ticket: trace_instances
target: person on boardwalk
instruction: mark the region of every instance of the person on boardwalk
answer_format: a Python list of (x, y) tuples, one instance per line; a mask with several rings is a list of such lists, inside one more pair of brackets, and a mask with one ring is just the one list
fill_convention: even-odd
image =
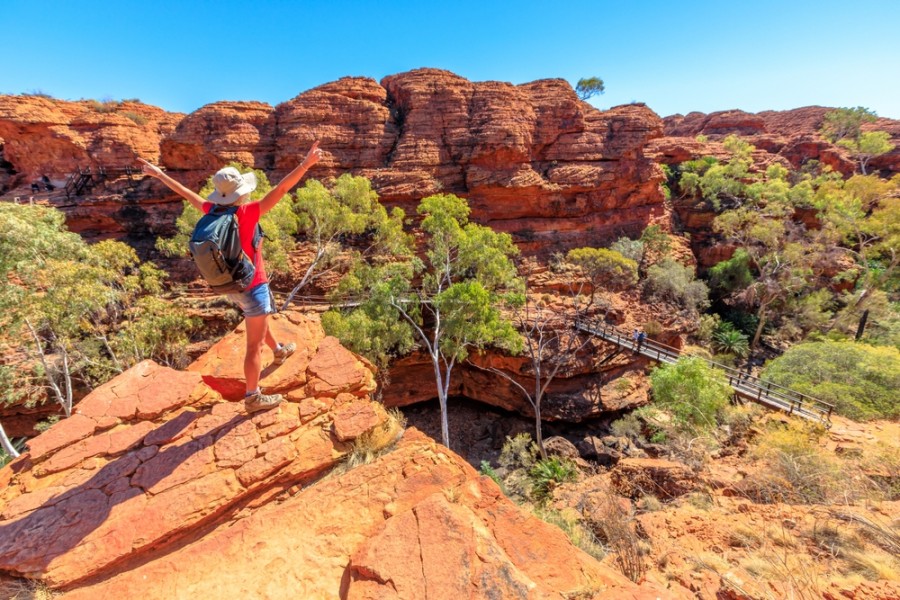
[(140, 158), (142, 172), (159, 180), (205, 215), (216, 206), (235, 206), (241, 247), (255, 267), (253, 279), (243, 292), (226, 295), (243, 310), (246, 327), (246, 352), (244, 362), (244, 370), (246, 381), (245, 407), (250, 412), (273, 408), (283, 400), (280, 394), (264, 395), (258, 386), (262, 367), (262, 352), (266, 344), (273, 352), (276, 364), (281, 364), (297, 349), (294, 341), (283, 345), (277, 341), (268, 326), (268, 315), (276, 313), (274, 300), (269, 285), (262, 254), (261, 240), (254, 242), (260, 217), (274, 208), (277, 204), (322, 157), (316, 141), (303, 161), (258, 202), (249, 202), (250, 193), (256, 188), (256, 179), (253, 173), (242, 174), (233, 167), (224, 167), (213, 176), (214, 192), (205, 199), (164, 173), (160, 168)]
[(640, 353), (642, 347), (645, 341), (646, 337), (646, 333), (642, 330), (638, 332), (636, 352)]
[(638, 329), (634, 328), (632, 335), (633, 345), (633, 354), (637, 354), (638, 350), (638, 345), (639, 337), (640, 333)]

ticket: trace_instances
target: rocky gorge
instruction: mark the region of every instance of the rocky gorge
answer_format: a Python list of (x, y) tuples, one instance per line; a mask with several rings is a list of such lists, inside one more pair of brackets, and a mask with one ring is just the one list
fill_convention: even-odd
[[(219, 308), (192, 308), (217, 330), (192, 346), (193, 363), (182, 372), (145, 361), (82, 398), (73, 415), (30, 440), (27, 453), (0, 472), (0, 589), (12, 596), (24, 578), (77, 599), (112, 594), (167, 598), (207, 594), (258, 597), (427, 598), (754, 598), (783, 597), (793, 590), (782, 582), (761, 586), (753, 566), (730, 568), (760, 546), (788, 548), (804, 561), (831, 561), (817, 531), (836, 520), (818, 507), (749, 502), (742, 487), (766, 468), (759, 463), (723, 455), (702, 475), (608, 434), (609, 420), (647, 401), (649, 362), (598, 340), (586, 347), (551, 387), (542, 412), (546, 421), (579, 428), (575, 447), (558, 437), (554, 453), (583, 462), (585, 480), (557, 491), (553, 505), (598, 522), (608, 518), (609, 497), (627, 517), (652, 568), (639, 587), (620, 574), (611, 555), (600, 563), (574, 546), (563, 533), (508, 501), (498, 486), (471, 468), (483, 457), (466, 445), (477, 435), (467, 431), (455, 454), (412, 427), (403, 432), (393, 406), (410, 410), (435, 396), (430, 361), (416, 353), (393, 363), (377, 403), (373, 367), (324, 334), (315, 309), (285, 313), (275, 321), (280, 332), (306, 341), (296, 358), (267, 372), (266, 389), (286, 394), (288, 402), (279, 410), (248, 418), (232, 400), (241, 394), (241, 327), (229, 333)], [(118, 238), (164, 267), (192, 300), (206, 300), (187, 261), (162, 259), (154, 249), (155, 237), (171, 235), (183, 203), (156, 182), (126, 171), (143, 157), (196, 190), (213, 171), (233, 160), (261, 169), (275, 180), (299, 162), (314, 139), (326, 153), (313, 176), (325, 180), (347, 172), (368, 177), (384, 205), (403, 207), (411, 217), (421, 197), (445, 191), (468, 199), (474, 221), (511, 234), (529, 265), (531, 291), (561, 304), (569, 282), (550, 265), (554, 253), (585, 245), (603, 246), (623, 235), (635, 237), (651, 224), (668, 233), (679, 261), (705, 269), (733, 252), (712, 234), (710, 208), (667, 193), (664, 167), (710, 155), (725, 158), (724, 137), (735, 133), (754, 145), (754, 168), (778, 164), (797, 169), (814, 159), (845, 175), (855, 170), (853, 157), (818, 134), (828, 107), (753, 114), (738, 111), (661, 117), (640, 103), (599, 110), (582, 101), (563, 79), (528, 83), (472, 82), (446, 71), (422, 69), (382, 79), (349, 77), (314, 88), (274, 107), (260, 102), (215, 102), (185, 116), (135, 101), (103, 102), (0, 95), (0, 200), (51, 205), (64, 212), (68, 227), (90, 241)], [(493, 450), (518, 430), (513, 413), (532, 418), (533, 410), (513, 385), (484, 369), (497, 368), (528, 384), (529, 361), (488, 350), (456, 368), (449, 392), (504, 410), (482, 427)], [(695, 323), (632, 290), (605, 293), (604, 318), (626, 330), (656, 322), (660, 339), (680, 349)], [(860, 429), (842, 422), (823, 441), (831, 455), (859, 455), (897, 435), (895, 422)], [(879, 582), (821, 584), (818, 598), (888, 598), (900, 595), (894, 578)], [(0, 411), (0, 420), (14, 437), (32, 437), (42, 409), (17, 406)], [(900, 173), (900, 150), (895, 149), (870, 163), (883, 177)], [(90, 168), (91, 185), (81, 195), (63, 191), (74, 171)], [(890, 503), (855, 514), (872, 522), (891, 521), (898, 507)], [(900, 122), (882, 118), (866, 127), (887, 131), (900, 147)], [(668, 503), (665, 510), (646, 510), (648, 489)], [(285, 293), (296, 282), (289, 277), (273, 281), (276, 292)], [(44, 176), (56, 190), (29, 191)], [(368, 444), (373, 452), (358, 465), (358, 450)], [(290, 258), (299, 266), (307, 259), (301, 249)]]

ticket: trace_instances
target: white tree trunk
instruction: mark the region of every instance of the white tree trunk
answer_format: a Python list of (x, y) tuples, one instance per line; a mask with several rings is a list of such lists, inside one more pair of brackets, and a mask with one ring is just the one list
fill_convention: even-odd
[(0, 423), (0, 447), (2, 447), (5, 452), (14, 458), (18, 457), (20, 454), (13, 445), (2, 426)]

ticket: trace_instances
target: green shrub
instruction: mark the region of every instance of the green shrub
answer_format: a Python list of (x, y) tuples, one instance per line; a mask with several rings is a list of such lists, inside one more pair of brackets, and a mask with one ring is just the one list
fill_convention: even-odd
[(717, 327), (713, 337), (712, 344), (714, 349), (718, 352), (734, 355), (738, 357), (746, 357), (749, 351), (749, 340), (748, 336), (734, 328), (729, 322), (723, 322)]
[(829, 498), (843, 495), (846, 491), (840, 483), (851, 478), (841, 472), (840, 466), (817, 441), (822, 431), (804, 423), (785, 426), (778, 424), (764, 433), (754, 450), (754, 454), (766, 462), (767, 466), (764, 473), (748, 482), (748, 493), (756, 501), (775, 502), (825, 503)]
[(634, 441), (640, 439), (643, 431), (643, 426), (638, 416), (633, 413), (629, 414), (611, 423), (610, 428), (611, 433), (618, 437), (624, 437)]
[(503, 484), (502, 480), (494, 469), (493, 469), (488, 461), (482, 460), (480, 466), (480, 472), (494, 481), (499, 486), (503, 489)]
[(592, 531), (582, 523), (580, 516), (573, 509), (566, 509), (559, 511), (540, 506), (534, 508), (534, 514), (540, 519), (561, 529), (574, 545), (598, 560), (602, 560), (607, 553), (603, 545)]
[(691, 312), (695, 313), (709, 305), (708, 289), (705, 283), (695, 278), (694, 269), (667, 258), (649, 268), (647, 272), (645, 291), (649, 296), (659, 298), (679, 305)]
[(624, 256), (618, 252), (610, 249), (586, 247), (570, 250), (567, 255), (567, 260), (581, 268), (583, 274), (591, 282), (593, 290), (601, 286), (610, 289), (624, 289), (638, 282), (638, 267), (637, 262)]
[(796, 345), (767, 365), (763, 373), (763, 378), (833, 404), (837, 413), (858, 420), (881, 418), (897, 418), (900, 414), (900, 403), (896, 400), (900, 386), (900, 350), (893, 347), (875, 346), (848, 341), (821, 341)]
[(634, 261), (639, 264), (643, 258), (644, 250), (644, 243), (639, 240), (632, 240), (626, 237), (621, 237), (610, 246), (610, 250), (617, 252), (626, 258)]
[(668, 234), (658, 225), (650, 225), (644, 229), (639, 240), (642, 243), (645, 250), (662, 255), (666, 255), (670, 251), (671, 243)]
[(548, 498), (553, 489), (562, 483), (576, 480), (578, 472), (577, 467), (569, 460), (553, 457), (539, 461), (529, 470), (529, 475), (532, 481), (534, 498), (540, 502)]
[(737, 250), (731, 258), (718, 263), (710, 269), (708, 278), (710, 287), (714, 290), (727, 294), (747, 287), (754, 280), (750, 268), (750, 257), (747, 251), (742, 248)]
[(129, 111), (127, 111), (120, 114), (125, 117), (128, 118), (134, 122), (138, 125), (144, 125), (149, 121), (145, 116)]
[(502, 447), (500, 456), (498, 461), (501, 466), (510, 470), (522, 468), (529, 469), (535, 464), (538, 453), (538, 449), (531, 436), (527, 433), (521, 433), (512, 438), (508, 437)]
[(650, 374), (652, 392), (655, 404), (669, 411), (679, 423), (704, 428), (715, 427), (717, 414), (729, 401), (733, 393), (724, 373), (711, 367), (704, 360), (697, 357), (683, 357), (673, 364), (656, 367)]

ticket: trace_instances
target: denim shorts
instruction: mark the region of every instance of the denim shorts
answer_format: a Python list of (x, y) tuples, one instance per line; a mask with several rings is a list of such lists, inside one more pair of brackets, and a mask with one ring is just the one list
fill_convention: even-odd
[(227, 298), (239, 306), (243, 312), (245, 317), (253, 317), (262, 316), (275, 313), (275, 302), (268, 283), (261, 283), (241, 293), (236, 293), (226, 294)]

